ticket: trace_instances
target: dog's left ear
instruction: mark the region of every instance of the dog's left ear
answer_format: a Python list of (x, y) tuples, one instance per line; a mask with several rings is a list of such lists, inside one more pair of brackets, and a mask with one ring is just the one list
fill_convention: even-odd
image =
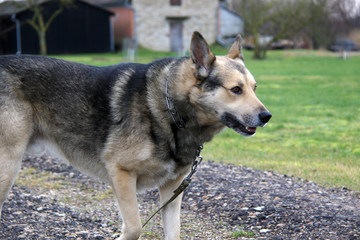
[(203, 37), (199, 32), (195, 31), (192, 36), (190, 51), (191, 58), (193, 62), (195, 65), (197, 72), (197, 77), (204, 78), (205, 78), (209, 75), (212, 64), (215, 61), (216, 57), (211, 51), (206, 41)]
[(244, 61), (244, 58), (242, 52), (242, 44), (243, 40), (241, 36), (242, 35), (237, 35), (236, 39), (229, 51), (227, 55), (226, 56), (233, 59), (238, 58), (239, 58)]

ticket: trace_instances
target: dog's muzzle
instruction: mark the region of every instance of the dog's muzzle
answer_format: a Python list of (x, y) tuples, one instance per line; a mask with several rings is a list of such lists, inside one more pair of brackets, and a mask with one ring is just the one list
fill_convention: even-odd
[(232, 129), (244, 136), (253, 136), (256, 132), (256, 128), (265, 126), (272, 116), (272, 114), (268, 111), (264, 111), (259, 114), (258, 115), (258, 120), (254, 121), (249, 121), (249, 123), (243, 123), (238, 120), (233, 114), (229, 113), (224, 113), (221, 118), (222, 122), (227, 126)]

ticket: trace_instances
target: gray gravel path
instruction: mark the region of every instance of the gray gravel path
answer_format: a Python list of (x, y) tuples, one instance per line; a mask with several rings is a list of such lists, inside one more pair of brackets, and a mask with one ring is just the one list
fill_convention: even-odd
[[(328, 189), (314, 183), (278, 174), (207, 161), (202, 163), (190, 186), (186, 191), (182, 207), (182, 239), (239, 239), (243, 238), (266, 239), (360, 239), (360, 194), (346, 189)], [(27, 157), (23, 163), (23, 169), (9, 196), (9, 200), (5, 203), (0, 224), (0, 239), (114, 239), (119, 236), (121, 222), (111, 190), (107, 184), (88, 178), (69, 166), (56, 159), (47, 157), (37, 158)], [(142, 219), (146, 219), (158, 206), (158, 191), (149, 191), (138, 196)], [(160, 216), (156, 216), (145, 229), (141, 239), (163, 239)]]

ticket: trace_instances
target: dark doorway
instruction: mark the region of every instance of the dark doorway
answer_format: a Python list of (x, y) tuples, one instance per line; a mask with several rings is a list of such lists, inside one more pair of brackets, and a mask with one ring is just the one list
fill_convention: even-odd
[(170, 20), (170, 50), (175, 52), (179, 52), (183, 50), (183, 44), (182, 46), (183, 40), (183, 21), (181, 20)]

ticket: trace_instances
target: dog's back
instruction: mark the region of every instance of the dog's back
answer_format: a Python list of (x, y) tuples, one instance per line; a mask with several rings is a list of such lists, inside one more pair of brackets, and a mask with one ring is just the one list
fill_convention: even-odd
[[(174, 60), (172, 59), (159, 60), (151, 64), (124, 63), (105, 67), (96, 67), (52, 58), (36, 56), (1, 56), (0, 61), (0, 147), (2, 165), (8, 165), (16, 166), (16, 170), (9, 170), (9, 174), (3, 174), (0, 178), (7, 179), (15, 174), (20, 164), (24, 152), (40, 155), (47, 151), (56, 156), (66, 159), (77, 168), (93, 176), (108, 180), (108, 176), (102, 162), (101, 157), (113, 126), (125, 126), (123, 133), (130, 132), (134, 129), (146, 128), (146, 123), (138, 124), (139, 119), (146, 119), (149, 114), (149, 109), (145, 107), (147, 99), (147, 82), (154, 78), (150, 75), (146, 76), (149, 71), (154, 75), (160, 74), (162, 68)], [(12, 156), (6, 157), (9, 149), (16, 152), (16, 157)], [(16, 163), (6, 159), (18, 159)], [(14, 145), (19, 148), (14, 150)]]

